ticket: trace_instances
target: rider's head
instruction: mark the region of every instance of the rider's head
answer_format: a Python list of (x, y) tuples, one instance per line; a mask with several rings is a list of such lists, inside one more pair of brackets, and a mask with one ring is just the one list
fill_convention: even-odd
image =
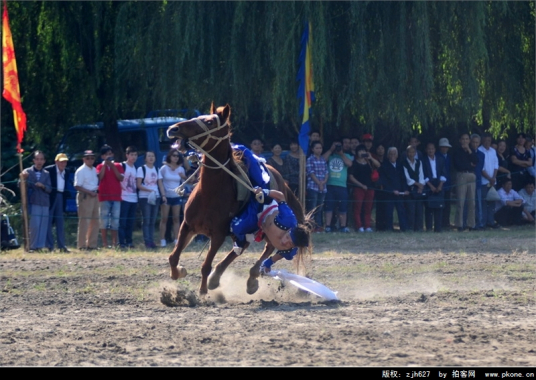
[(310, 229), (303, 225), (298, 225), (298, 226), (291, 229), (290, 232), (290, 236), (295, 247), (308, 247), (310, 242)]

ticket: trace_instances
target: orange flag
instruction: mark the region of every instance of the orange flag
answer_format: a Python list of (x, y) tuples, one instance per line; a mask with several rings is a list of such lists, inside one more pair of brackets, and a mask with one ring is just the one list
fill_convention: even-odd
[(26, 115), (22, 108), (19, 85), (18, 74), (12, 37), (9, 25), (6, 0), (4, 0), (4, 5), (2, 21), (2, 50), (3, 72), (3, 97), (12, 104), (15, 127), (17, 135), (17, 151), (22, 153), (21, 145), (26, 127)]

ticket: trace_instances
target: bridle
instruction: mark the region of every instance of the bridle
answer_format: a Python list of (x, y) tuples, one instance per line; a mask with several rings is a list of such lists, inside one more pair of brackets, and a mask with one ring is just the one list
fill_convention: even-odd
[[(230, 160), (229, 157), (225, 163), (221, 163), (209, 154), (211, 152), (224, 140), (230, 138), (230, 129), (224, 137), (216, 137), (211, 134), (223, 128), (228, 126), (228, 119), (221, 125), (219, 116), (217, 114), (213, 114), (216, 118), (218, 126), (210, 130), (199, 117), (197, 117), (190, 120), (194, 121), (205, 131), (199, 134), (188, 138), (188, 143), (194, 148), (216, 163), (217, 166), (209, 166), (200, 161), (200, 165), (193, 174), (174, 190), (179, 196), (183, 196), (184, 192), (184, 185), (190, 181), (190, 179), (194, 178), (202, 166), (212, 169), (222, 169), (251, 191), (255, 193), (255, 189), (251, 184), (248, 177), (238, 164), (237, 167), (243, 176), (248, 182), (247, 184), (243, 179), (239, 177), (226, 167)], [(202, 148), (212, 139), (217, 141), (215, 145), (210, 150), (206, 151)], [(257, 202), (262, 203), (264, 199), (264, 194), (261, 192), (256, 194)], [(199, 145), (191, 140), (196, 140), (205, 136), (206, 136), (205, 140)], [(168, 138), (170, 137), (168, 133)]]
[(230, 137), (230, 131), (228, 131), (226, 135), (222, 137), (216, 137), (211, 134), (223, 128), (228, 126), (228, 122), (226, 119), (225, 123), (221, 124), (219, 116), (217, 114), (213, 114), (217, 121), (217, 128), (209, 129), (202, 120), (198, 117), (191, 119), (193, 121), (201, 127), (205, 131), (197, 135), (188, 138), (191, 145), (191, 140), (196, 140), (202, 137), (207, 136), (203, 142), (198, 146), (193, 146), (198, 149), (204, 153), (206, 152), (202, 148), (212, 139), (217, 140), (216, 144), (207, 152), (210, 152), (216, 148), (222, 141)]

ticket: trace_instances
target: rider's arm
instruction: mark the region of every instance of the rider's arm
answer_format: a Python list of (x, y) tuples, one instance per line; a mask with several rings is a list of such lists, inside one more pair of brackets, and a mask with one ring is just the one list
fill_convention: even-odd
[(271, 271), (271, 266), (277, 262), (278, 261), (284, 258), (287, 260), (292, 260), (294, 256), (295, 256), (297, 252), (297, 248), (296, 247), (292, 248), (293, 249), (283, 251), (279, 251), (271, 257), (263, 261), (260, 268), (261, 272), (268, 273)]
[[(276, 202), (283, 202), (285, 201), (285, 197), (283, 193), (279, 191), (275, 190), (273, 190), (263, 189), (259, 187), (255, 189), (255, 194), (257, 194), (261, 192), (264, 192), (265, 197), (268, 197), (272, 199), (276, 200)], [(269, 203), (272, 201), (268, 202), (265, 201), (264, 204)]]

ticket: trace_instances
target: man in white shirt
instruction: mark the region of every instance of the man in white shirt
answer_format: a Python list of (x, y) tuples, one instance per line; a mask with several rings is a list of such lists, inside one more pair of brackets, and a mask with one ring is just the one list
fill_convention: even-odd
[(62, 252), (68, 253), (70, 252), (66, 247), (64, 229), (64, 215), (63, 217), (65, 202), (64, 194), (66, 181), (68, 179), (66, 169), (68, 158), (65, 153), (58, 153), (55, 158), (55, 164), (45, 167), (50, 175), (52, 190), (50, 194), (50, 200), (49, 217), (46, 241), (46, 245), (49, 251), (53, 251), (54, 247), (53, 226), (54, 222), (56, 226), (56, 236), (58, 248)]
[(502, 188), (498, 190), (498, 195), (500, 196), (499, 207), (495, 214), (495, 220), (501, 225), (505, 226), (522, 224), (522, 215), (524, 207), (524, 200), (516, 191), (512, 189), (512, 179), (506, 178), (503, 183)]
[(77, 248), (83, 250), (93, 250), (97, 249), (98, 239), (99, 212), (98, 189), (98, 178), (96, 168), (93, 166), (95, 161), (95, 153), (90, 150), (85, 150), (83, 158), (84, 164), (79, 168), (75, 172), (74, 186), (77, 191), (78, 221)]
[(523, 218), (529, 222), (535, 222), (536, 197), (535, 186), (534, 182), (527, 182), (524, 188), (520, 190), (519, 194), (523, 199), (524, 201)]
[(495, 201), (486, 201), (486, 199), (488, 192), (491, 187), (496, 185), (496, 179), (499, 165), (496, 151), (491, 147), (492, 137), (490, 133), (484, 133), (482, 139), (482, 145), (477, 149), (484, 154), (485, 158), (482, 173), (480, 192), (481, 192), (481, 199), (482, 221), (486, 227), (495, 228), (499, 228), (498, 224), (494, 222)]
[(124, 169), (124, 176), (121, 183), (122, 191), (121, 196), (120, 221), (118, 233), (119, 235), (119, 244), (122, 249), (133, 248), (133, 243), (132, 236), (138, 201), (137, 187), (136, 184), (137, 169), (134, 165), (138, 157), (138, 153), (136, 147), (132, 146), (128, 146), (125, 151), (127, 160), (123, 163)]

